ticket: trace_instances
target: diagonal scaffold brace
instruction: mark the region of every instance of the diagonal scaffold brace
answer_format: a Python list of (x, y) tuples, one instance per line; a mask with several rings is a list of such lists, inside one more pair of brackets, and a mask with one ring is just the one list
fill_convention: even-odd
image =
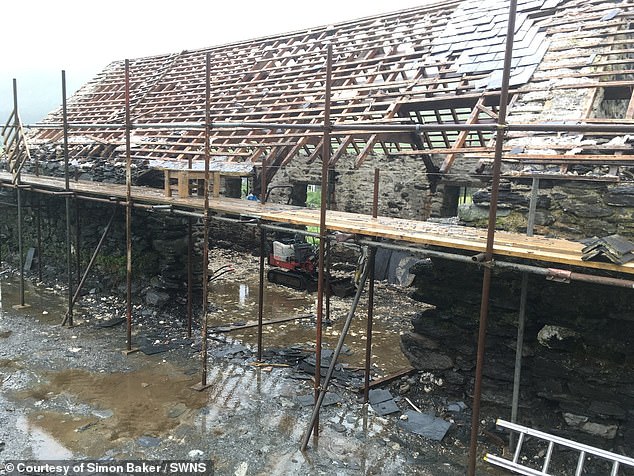
[[(320, 387), (318, 396), (311, 417), (309, 425), (302, 439), (300, 450), (305, 451), (311, 436), (316, 426), (320, 408), (324, 399), (338, 359), (342, 349), (353, 318), (368, 277), (370, 267), (370, 263), (367, 263), (364, 269), (359, 282), (357, 291), (343, 327), (323, 384)], [(316, 374), (321, 370), (316, 369)]]

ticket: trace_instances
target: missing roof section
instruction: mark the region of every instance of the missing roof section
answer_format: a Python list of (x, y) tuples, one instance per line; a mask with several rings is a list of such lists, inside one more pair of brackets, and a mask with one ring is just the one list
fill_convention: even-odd
[[(450, 57), (457, 57), (456, 65), (458, 74), (483, 74), (482, 78), (473, 82), (474, 88), (491, 90), (500, 88), (505, 51), (505, 41), (508, 17), (509, 1), (485, 0), (479, 2), (465, 1), (456, 9), (449, 20), (447, 28), (432, 42), (431, 56), (441, 60)], [(545, 32), (541, 32), (533, 17), (540, 17), (558, 6), (563, 0), (520, 0), (518, 4), (510, 85), (515, 86), (526, 84), (543, 58), (549, 45)]]

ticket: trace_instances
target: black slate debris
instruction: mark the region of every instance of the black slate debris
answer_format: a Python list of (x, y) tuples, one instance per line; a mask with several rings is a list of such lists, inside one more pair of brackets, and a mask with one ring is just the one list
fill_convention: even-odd
[(399, 412), (400, 410), (390, 392), (385, 389), (374, 389), (369, 391), (368, 398), (370, 404), (375, 412), (380, 416), (384, 416), (393, 413)]
[(601, 238), (595, 237), (587, 241), (585, 246), (582, 250), (582, 260), (586, 261), (593, 260), (608, 260), (616, 264), (626, 264), (634, 259), (634, 244), (617, 234)]
[(399, 420), (398, 425), (403, 429), (430, 439), (436, 441), (441, 441), (444, 437), (451, 426), (451, 423), (444, 420), (433, 415), (425, 413), (419, 413), (412, 410), (408, 410), (403, 414), (408, 418)]
[(114, 327), (121, 324), (125, 322), (127, 320), (124, 318), (113, 318), (108, 320), (100, 322), (96, 325), (96, 327), (101, 328), (107, 328)]
[[(323, 399), (322, 406), (324, 407), (338, 403), (342, 401), (342, 397), (337, 394), (332, 392), (327, 392)], [(296, 397), (301, 406), (310, 406), (314, 405), (314, 394), (309, 394), (303, 395)]]

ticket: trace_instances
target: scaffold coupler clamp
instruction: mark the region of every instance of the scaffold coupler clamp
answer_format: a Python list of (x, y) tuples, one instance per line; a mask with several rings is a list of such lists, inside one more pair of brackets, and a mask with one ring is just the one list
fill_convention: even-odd
[(486, 253), (482, 252), (472, 256), (472, 260), (477, 263), (480, 266), (491, 268), (491, 269), (495, 267), (495, 260), (492, 258), (489, 260), (486, 259)]
[(548, 268), (548, 274), (546, 277), (546, 279), (551, 281), (565, 283), (571, 283), (571, 275), (572, 275), (571, 271), (568, 271), (560, 269), (552, 268)]

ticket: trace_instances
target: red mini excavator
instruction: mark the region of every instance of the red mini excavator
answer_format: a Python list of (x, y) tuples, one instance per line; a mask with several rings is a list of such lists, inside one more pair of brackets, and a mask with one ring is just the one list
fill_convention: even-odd
[(288, 240), (286, 241), (273, 241), (272, 251), (269, 255), (268, 264), (274, 267), (269, 270), (267, 274), (267, 278), (269, 282), (286, 286), (301, 291), (305, 290), (312, 291), (316, 291), (318, 279), (317, 262), (317, 249), (314, 245), (296, 240)]
[[(272, 242), (272, 251), (269, 255), (268, 262), (272, 268), (268, 271), (267, 278), (269, 282), (289, 287), (301, 291), (316, 292), (318, 285), (318, 248), (314, 245), (297, 239)], [(329, 276), (326, 291), (340, 297), (348, 297), (356, 291), (354, 279), (342, 277), (336, 278)]]

